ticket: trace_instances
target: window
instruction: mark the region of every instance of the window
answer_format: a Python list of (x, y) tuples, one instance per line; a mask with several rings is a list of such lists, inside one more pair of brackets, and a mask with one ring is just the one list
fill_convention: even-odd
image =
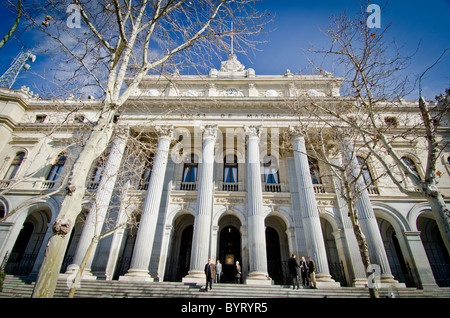
[(272, 156), (266, 156), (264, 159), (264, 182), (267, 184), (279, 184), (278, 166), (277, 163), (276, 158)]
[(16, 175), (24, 159), (25, 155), (25, 153), (24, 152), (21, 152), (17, 153), (10, 166), (5, 176), (5, 179), (9, 180), (14, 178)]
[(322, 182), (319, 169), (318, 162), (316, 159), (308, 158), (309, 162), (310, 172), (313, 184), (316, 185), (322, 184)]
[(238, 177), (238, 170), (237, 157), (234, 155), (226, 155), (224, 159), (224, 177), (223, 179), (225, 183), (237, 183)]
[(51, 181), (55, 181), (58, 180), (60, 174), (66, 161), (66, 155), (60, 155), (57, 161), (52, 167), (47, 177), (47, 180)]
[(397, 128), (398, 125), (398, 121), (396, 117), (385, 117), (384, 120), (386, 124), (389, 128)]
[(88, 184), (88, 188), (89, 190), (93, 190), (97, 189), (100, 182), (102, 178), (102, 175), (104, 167), (104, 159), (102, 158), (98, 158), (95, 163), (94, 169), (92, 171), (90, 181)]
[(74, 121), (76, 123), (83, 123), (85, 120), (85, 116), (81, 114), (77, 114), (76, 116), (75, 114)]
[(410, 158), (408, 157), (402, 157), (401, 159), (409, 168), (417, 177), (421, 179), (416, 165), (414, 161)]
[(5, 217), (6, 213), (6, 208), (4, 203), (0, 200), (0, 218), (1, 218)]
[(265, 157), (264, 158), (264, 166), (263, 164), (264, 172), (264, 181), (265, 185), (264, 190), (267, 192), (281, 192), (281, 188), (278, 171), (278, 167), (277, 160), (274, 156), (269, 155)]
[(368, 187), (369, 186), (373, 184), (373, 179), (368, 166), (365, 159), (361, 157), (358, 156), (357, 159), (362, 171), (362, 175), (365, 183)]
[(148, 159), (145, 163), (145, 166), (142, 173), (139, 186), (137, 187), (141, 190), (147, 190), (152, 170), (154, 158), (154, 153), (151, 153)]
[(198, 163), (196, 161), (196, 155), (192, 154), (189, 161), (184, 164), (183, 180), (181, 181), (186, 182), (196, 182), (197, 180)]
[(43, 114), (38, 114), (40, 115), (36, 115), (36, 119), (35, 122), (38, 123), (44, 123), (45, 119), (46, 119), (47, 115)]
[(224, 181), (222, 190), (225, 191), (239, 191), (238, 178), (238, 170), (237, 157), (234, 155), (227, 155), (224, 159), (224, 174), (223, 179)]

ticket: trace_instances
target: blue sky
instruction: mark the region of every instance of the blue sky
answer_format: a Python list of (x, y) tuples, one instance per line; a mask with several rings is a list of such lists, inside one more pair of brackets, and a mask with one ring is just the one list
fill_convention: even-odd
[[(338, 15), (345, 10), (351, 13), (357, 12), (359, 0), (263, 0), (258, 4), (258, 8), (269, 11), (275, 18), (268, 28), (272, 30), (267, 37), (268, 42), (263, 44), (259, 47), (260, 51), (250, 54), (251, 62), (238, 53), (238, 57), (247, 68), (254, 68), (257, 74), (261, 75), (272, 74), (284, 74), (287, 68), (296, 73), (308, 74), (313, 73), (312, 67), (304, 56), (303, 50), (310, 48), (310, 42), (317, 47), (328, 47), (328, 41), (319, 29), (325, 29), (329, 24), (330, 14)], [(450, 9), (450, 0), (415, 0), (409, 1), (391, 0), (382, 15), (382, 27), (385, 23), (392, 22), (389, 35), (403, 46), (401, 51), (406, 55), (411, 54), (420, 46), (408, 70), (408, 74), (414, 77), (419, 75), (437, 59), (446, 48), (450, 48), (450, 20), (448, 16)], [(437, 66), (427, 73), (423, 81), (423, 94), (428, 99), (433, 99), (435, 95), (445, 91), (450, 85), (450, 49)], [(22, 47), (15, 40), (10, 40), (0, 51), (0, 73), (3, 74)], [(0, 37), (4, 35), (12, 24), (15, 18), (14, 14), (1, 8), (0, 13), (1, 22), (0, 27)], [(40, 82), (29, 73), (22, 72), (13, 87), (17, 89), (24, 85), (33, 86), (33, 82)], [(45, 67), (51, 60), (38, 56), (36, 62), (31, 64), (33, 69), (38, 70)], [(33, 48), (33, 35), (20, 35), (28, 47)], [(410, 100), (418, 98), (417, 90), (408, 96)], [(370, 2), (383, 6), (386, 0), (379, 0)], [(218, 60), (217, 67), (221, 66)]]

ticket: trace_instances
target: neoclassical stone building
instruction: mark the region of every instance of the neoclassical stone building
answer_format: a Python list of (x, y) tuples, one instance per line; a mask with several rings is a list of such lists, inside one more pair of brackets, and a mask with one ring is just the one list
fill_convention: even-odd
[[(86, 210), (72, 231), (61, 274), (70, 273), (80, 265), (96, 228), (101, 229), (108, 222), (118, 224), (133, 215), (139, 220), (139, 227), (122, 227), (98, 242), (87, 263), (84, 276), (90, 279), (204, 282), (203, 268), (208, 259), (219, 259), (224, 265), (224, 282), (234, 281), (233, 266), (237, 260), (242, 266), (242, 284), (289, 284), (287, 261), (291, 254), (311, 257), (316, 261), (318, 286), (362, 286), (366, 284), (366, 276), (350, 221), (335, 182), (326, 165), (307, 157), (309, 148), (298, 128), (299, 118), (286, 106), (289, 101), (314, 97), (330, 103), (340, 99), (339, 91), (342, 80), (331, 75), (293, 75), (288, 69), (284, 75), (272, 76), (256, 75), (254, 69), (246, 69), (233, 54), (217, 69), (211, 69), (208, 75), (147, 76), (116, 118), (122, 132), (115, 135), (102, 165), (94, 164), (91, 178), (87, 181)], [(82, 138), (84, 127), (97, 118), (102, 102), (94, 99), (43, 100), (25, 90), (17, 91), (0, 89), (0, 217), (16, 211), (0, 224), (0, 259), (9, 273), (36, 276), (44, 256), (45, 247), (65, 191), (58, 189), (65, 181), (78, 149), (74, 141)], [(366, 226), (372, 262), (378, 265), (381, 283), (431, 288), (450, 286), (448, 243), (443, 241), (427, 201), (403, 195), (386, 177), (381, 177), (362, 151), (357, 154), (366, 181), (370, 185), (362, 195), (365, 207), (359, 218)], [(115, 173), (127, 167), (127, 149), (135, 136), (149, 142), (151, 164), (136, 169), (140, 180)], [(399, 142), (396, 146), (408, 163), (421, 175), (426, 157), (413, 144)], [(450, 196), (450, 152), (443, 152), (437, 164), (440, 175), (439, 188), (446, 197)], [(126, 184), (126, 189), (119, 199), (111, 199), (117, 183)], [(415, 116), (413, 102), (402, 101), (401, 105), (410, 116)], [(449, 141), (448, 129), (443, 131), (443, 139)]]

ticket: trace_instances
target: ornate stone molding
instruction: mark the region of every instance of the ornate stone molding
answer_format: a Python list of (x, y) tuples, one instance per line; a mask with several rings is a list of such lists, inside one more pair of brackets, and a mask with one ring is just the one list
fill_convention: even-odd
[(289, 126), (288, 131), (288, 133), (291, 138), (291, 139), (300, 138), (304, 138), (304, 130), (299, 126)]
[(218, 125), (206, 125), (201, 127), (201, 130), (203, 134), (203, 138), (206, 139), (211, 139), (215, 140), (217, 137), (218, 129)]
[(172, 139), (173, 137), (173, 132), (174, 126), (172, 125), (156, 125), (158, 126), (154, 126), (154, 128), (158, 135), (160, 137)]
[(257, 137), (259, 140), (262, 131), (262, 127), (261, 125), (255, 126), (250, 126), (244, 125), (244, 129), (245, 135), (246, 135), (250, 138), (251, 137)]

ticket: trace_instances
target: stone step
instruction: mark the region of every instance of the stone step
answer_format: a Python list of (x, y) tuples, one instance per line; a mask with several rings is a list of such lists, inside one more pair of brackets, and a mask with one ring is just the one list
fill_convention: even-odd
[[(369, 298), (368, 289), (352, 287), (311, 289), (307, 288), (293, 290), (290, 286), (271, 285), (266, 287), (231, 284), (213, 284), (213, 289), (205, 292), (203, 285), (187, 284), (172, 282), (154, 282), (150, 283), (140, 282), (93, 280), (82, 280), (80, 288), (76, 289), (75, 298), (149, 298), (153, 297), (162, 298), (247, 298), (321, 298), (325, 297), (332, 298)], [(31, 297), (35, 283), (22, 277), (7, 275), (4, 282), (3, 290), (0, 294), (0, 298), (23, 297)], [(415, 288), (400, 288), (395, 290), (383, 289), (379, 290), (380, 297), (419, 298), (450, 298), (450, 288), (442, 288), (433, 292), (420, 290)], [(69, 292), (66, 278), (59, 278), (54, 295), (55, 298), (66, 298)]]

